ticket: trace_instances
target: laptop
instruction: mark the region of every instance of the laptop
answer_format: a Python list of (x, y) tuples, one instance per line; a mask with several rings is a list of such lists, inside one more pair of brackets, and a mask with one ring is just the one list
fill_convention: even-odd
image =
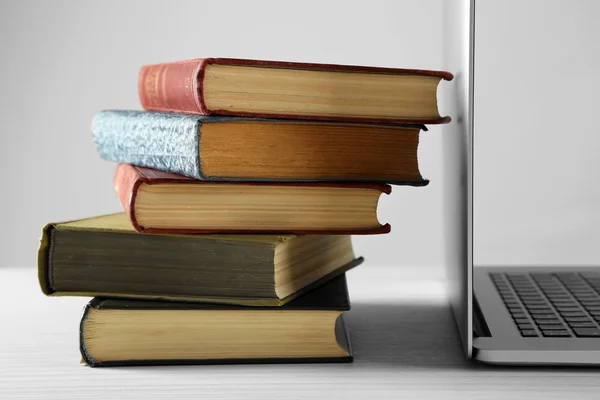
[(473, 252), (474, 230), (474, 148), (478, 136), (474, 129), (475, 21), (475, 0), (447, 0), (446, 4), (445, 23), (445, 51), (446, 69), (455, 74), (455, 80), (443, 88), (444, 112), (454, 118), (451, 123), (443, 127), (444, 188), (446, 264), (450, 300), (466, 356), (485, 363), (514, 365), (589, 365), (600, 364), (600, 267), (497, 267), (489, 268), (474, 266)]

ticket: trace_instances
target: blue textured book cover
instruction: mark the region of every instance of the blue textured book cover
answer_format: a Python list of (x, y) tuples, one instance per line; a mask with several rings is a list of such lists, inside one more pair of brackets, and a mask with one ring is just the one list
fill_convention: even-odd
[(220, 118), (196, 115), (135, 111), (111, 110), (98, 113), (93, 120), (92, 127), (93, 138), (97, 149), (102, 158), (112, 161), (154, 168), (160, 170), (168, 171), (199, 179), (203, 179), (200, 169), (199, 154), (199, 129), (203, 120)]
[(222, 116), (212, 116), (172, 113), (120, 110), (105, 110), (95, 115), (92, 124), (93, 139), (97, 150), (102, 158), (110, 161), (152, 168), (157, 170), (166, 171), (201, 180), (210, 180), (201, 172), (200, 159), (200, 128), (203, 122), (220, 122), (250, 120), (265, 120), (253, 118)]

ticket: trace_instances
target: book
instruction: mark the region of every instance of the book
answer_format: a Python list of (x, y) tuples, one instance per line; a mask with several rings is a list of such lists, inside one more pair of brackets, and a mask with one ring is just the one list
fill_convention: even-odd
[(115, 190), (134, 229), (139, 232), (158, 233), (282, 233), (305, 234), (372, 234), (389, 233), (390, 224), (380, 225), (377, 216), (378, 199), (382, 193), (388, 194), (392, 191), (389, 185), (369, 183), (267, 183), (245, 182), (205, 182), (166, 172), (120, 163), (116, 169), (114, 180)]
[(341, 181), (379, 182), (420, 186), (428, 184), (419, 171), (417, 155), (420, 131), (424, 126), (410, 126), (278, 120), (260, 120), (248, 118), (203, 116), (199, 115), (129, 111), (103, 111), (95, 116), (92, 126), (93, 137), (97, 150), (103, 158), (112, 161), (146, 167), (208, 181), (269, 181), (286, 182), (293, 181), (316, 182)]
[(54, 223), (44, 226), (38, 256), (38, 275), (42, 291), (48, 295), (93, 296), (181, 301), (198, 301), (265, 306), (279, 306), (361, 263), (363, 258), (355, 258), (349, 235), (188, 235), (144, 234), (135, 231), (124, 212), (63, 223)]
[(95, 298), (86, 306), (80, 325), (80, 350), (85, 363), (93, 367), (222, 363), (278, 363), (301, 362), (352, 362), (352, 351), (342, 313), (350, 308), (345, 275), (341, 276), (277, 309), (189, 303), (124, 300)]
[(452, 74), (441, 71), (304, 63), (222, 58), (205, 58), (144, 66), (140, 70), (138, 81), (139, 97), (143, 108), (147, 110), (204, 114), (302, 119), (341, 120), (438, 124), (450, 122), (450, 117), (441, 117), (438, 111), (436, 92), (440, 80), (452, 80)]

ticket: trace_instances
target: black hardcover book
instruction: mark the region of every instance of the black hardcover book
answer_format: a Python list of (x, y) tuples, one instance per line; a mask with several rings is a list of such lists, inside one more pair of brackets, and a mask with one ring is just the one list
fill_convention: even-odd
[(234, 305), (167, 302), (95, 298), (86, 306), (80, 327), (80, 348), (84, 362), (93, 367), (151, 365), (247, 363), (349, 362), (353, 359), (348, 334), (342, 315), (350, 306), (345, 275), (342, 275), (276, 309), (267, 307), (247, 307)]
[(143, 234), (135, 231), (124, 212), (69, 222), (48, 224), (43, 230), (38, 256), (38, 273), (40, 285), (45, 294), (53, 296), (77, 296), (187, 302), (205, 302), (241, 305), (278, 307), (360, 264), (364, 259), (355, 257), (349, 235), (237, 235), (227, 234), (217, 235)]

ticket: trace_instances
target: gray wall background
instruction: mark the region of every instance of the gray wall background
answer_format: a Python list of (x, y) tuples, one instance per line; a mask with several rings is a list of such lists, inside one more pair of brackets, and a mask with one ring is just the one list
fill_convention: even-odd
[[(22, 1), (0, 3), (0, 126), (0, 166), (2, 170), (0, 266), (34, 267), (40, 229), (46, 222), (74, 219), (121, 210), (112, 188), (114, 165), (97, 157), (88, 127), (94, 112), (108, 108), (139, 109), (136, 88), (137, 69), (144, 64), (208, 56), (216, 56), (434, 69), (442, 69), (442, 0), (362, 1), (306, 1), (296, 3), (272, 1), (113, 1), (91, 2), (69, 1)], [(600, 2), (557, 0), (478, 1), (476, 92), (475, 259), (477, 264), (590, 263), (600, 261), (599, 164), (600, 138), (596, 122), (599, 60), (597, 16), (600, 12)], [(354, 237), (356, 251), (367, 258), (368, 265), (396, 265), (439, 273), (442, 265), (440, 127), (433, 127), (423, 135), (419, 153), (422, 173), (432, 181), (427, 188), (395, 187), (392, 195), (381, 200), (380, 220), (392, 223), (393, 233), (384, 236)]]
[[(46, 222), (66, 220), (119, 211), (120, 207), (112, 188), (114, 165), (99, 158), (93, 146), (89, 125), (94, 112), (108, 108), (139, 109), (136, 86), (138, 69), (143, 64), (213, 56), (436, 69), (441, 69), (441, 0), (420, 1), (311, 1), (293, 2), (271, 1), (25, 1), (0, 3), (0, 78), (2, 82), (0, 106), (2, 131), (0, 139), (3, 196), (0, 265), (34, 267), (40, 229)], [(433, 128), (424, 135), (420, 151), (422, 173), (433, 181), (427, 189), (396, 187), (392, 196), (382, 201), (381, 219), (392, 224), (393, 234), (355, 238), (356, 252), (365, 256), (370, 264), (392, 264), (401, 266), (432, 267), (441, 264), (439, 156), (440, 128)]]

